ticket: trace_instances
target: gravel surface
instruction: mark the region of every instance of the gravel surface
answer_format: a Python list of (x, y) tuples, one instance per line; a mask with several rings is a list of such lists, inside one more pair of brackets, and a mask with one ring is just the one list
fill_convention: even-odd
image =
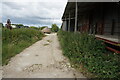
[(71, 66), (68, 59), (62, 55), (62, 51), (59, 44), (58, 40), (57, 35), (56, 33), (52, 34), (49, 34), (41, 40), (37, 42), (31, 46), (22, 51), (22, 52), (11, 59), (8, 65), (4, 66), (3, 67), (3, 77), (6, 78), (85, 78), (81, 73), (77, 71), (73, 68)]

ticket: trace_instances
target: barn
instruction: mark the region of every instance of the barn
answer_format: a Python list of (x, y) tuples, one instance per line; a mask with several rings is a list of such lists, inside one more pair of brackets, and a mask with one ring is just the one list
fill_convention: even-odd
[(86, 32), (90, 34), (94, 34), (96, 37), (97, 38), (104, 40), (108, 43), (110, 43), (112, 45), (116, 45), (120, 44), (120, 2), (70, 2), (68, 1), (63, 14), (62, 19), (63, 22), (61, 27), (63, 31), (79, 32), (81, 33)]
[(46, 27), (41, 30), (43, 33), (47, 33), (50, 34), (51, 33), (51, 29), (47, 27)]

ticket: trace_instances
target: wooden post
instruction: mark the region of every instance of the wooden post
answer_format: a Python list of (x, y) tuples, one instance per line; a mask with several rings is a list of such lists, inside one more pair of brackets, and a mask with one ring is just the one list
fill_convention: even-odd
[(77, 0), (76, 1), (75, 7), (76, 5), (75, 10), (75, 27), (74, 32), (78, 31), (77, 30), (77, 15), (78, 9)]
[(111, 35), (114, 35), (114, 31), (115, 23), (114, 19), (112, 19), (112, 26), (111, 31)]
[(67, 31), (67, 20), (65, 16), (65, 31)]
[(69, 22), (68, 31), (70, 31), (70, 22), (71, 24), (70, 19), (70, 11), (69, 13)]

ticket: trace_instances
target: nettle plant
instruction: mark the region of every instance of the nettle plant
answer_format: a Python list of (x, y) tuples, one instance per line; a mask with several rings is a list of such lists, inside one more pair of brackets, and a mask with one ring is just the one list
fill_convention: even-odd
[(120, 72), (119, 62), (120, 60), (120, 55), (115, 53), (108, 52), (105, 48), (105, 44), (100, 40), (96, 40), (94, 35), (90, 35), (86, 33), (81, 33), (83, 34), (78, 33), (68, 32), (63, 31), (59, 31), (58, 33), (58, 37), (60, 41), (61, 46), (63, 51), (63, 54), (69, 58), (70, 60), (71, 61), (78, 65), (82, 63), (87, 70), (88, 68), (88, 71), (96, 75), (98, 76), (96, 77), (105, 78), (119, 78), (120, 74), (119, 72)]

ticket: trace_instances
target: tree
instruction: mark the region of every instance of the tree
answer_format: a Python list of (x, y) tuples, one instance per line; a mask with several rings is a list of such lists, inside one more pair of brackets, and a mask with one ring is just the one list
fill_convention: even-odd
[(25, 26), (22, 24), (17, 24), (17, 26)]
[(14, 24), (19, 28), (23, 28), (25, 26), (22, 24)]
[(0, 23), (0, 28), (4, 28), (3, 23)]
[(29, 28), (38, 29), (38, 27), (33, 26), (29, 26), (31, 27)]
[(56, 24), (52, 24), (51, 32), (52, 31), (53, 32), (57, 32), (59, 29), (57, 25)]

